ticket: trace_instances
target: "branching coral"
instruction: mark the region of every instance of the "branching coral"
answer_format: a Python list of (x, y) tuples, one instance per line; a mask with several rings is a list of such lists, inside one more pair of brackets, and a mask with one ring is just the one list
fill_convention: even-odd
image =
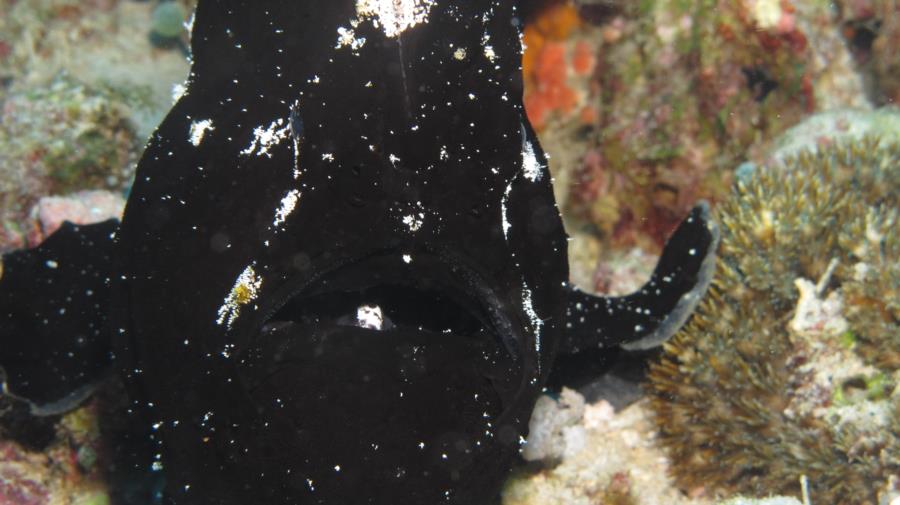
[(900, 237), (896, 232), (900, 211), (896, 194), (900, 189), (900, 146), (867, 138), (853, 143), (828, 146), (787, 159), (782, 165), (759, 168), (753, 176), (738, 182), (734, 195), (719, 209), (722, 238), (717, 278), (692, 320), (665, 348), (664, 356), (650, 368), (651, 399), (662, 440), (673, 460), (673, 474), (683, 488), (703, 488), (716, 494), (799, 495), (799, 477), (808, 476), (813, 503), (876, 504), (894, 494), (900, 462)]

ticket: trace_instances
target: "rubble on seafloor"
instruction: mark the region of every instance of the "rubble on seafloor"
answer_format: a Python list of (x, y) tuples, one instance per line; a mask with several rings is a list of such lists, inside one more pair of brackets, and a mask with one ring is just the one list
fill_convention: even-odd
[(696, 488), (689, 494), (680, 490), (669, 476), (670, 461), (658, 440), (653, 421), (653, 414), (646, 399), (617, 412), (605, 399), (589, 405), (578, 392), (564, 388), (557, 399), (546, 396), (540, 398), (531, 419), (529, 436), (522, 456), (533, 464), (515, 472), (503, 491), (503, 505), (543, 505), (547, 504), (592, 505), (811, 505), (791, 496), (761, 498), (735, 497), (722, 501), (703, 496), (704, 488)]
[(563, 503), (572, 505), (623, 504), (705, 504), (713, 502), (691, 499), (674, 487), (667, 476), (669, 463), (661, 447), (657, 444), (646, 401), (636, 403), (617, 413), (605, 400), (585, 406), (583, 397), (575, 391), (564, 389), (557, 402), (546, 395), (540, 399), (530, 423), (536, 436), (530, 434), (524, 450), (527, 457), (537, 460), (546, 459), (545, 463), (518, 470), (507, 484), (503, 494), (503, 505), (521, 505)]

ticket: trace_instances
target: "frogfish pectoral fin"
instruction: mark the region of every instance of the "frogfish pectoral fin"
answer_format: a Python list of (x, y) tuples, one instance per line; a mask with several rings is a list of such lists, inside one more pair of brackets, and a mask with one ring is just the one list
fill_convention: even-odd
[(27, 402), (33, 415), (40, 416), (55, 415), (74, 408), (91, 394), (98, 381), (110, 365), (110, 339), (106, 324), (112, 266), (113, 235), (118, 227), (118, 221), (113, 219), (98, 224), (79, 226), (66, 222), (37, 248), (10, 252), (2, 257), (2, 273), (0, 277), (0, 395), (10, 396)]
[(559, 349), (562, 354), (574, 354), (586, 349), (619, 346), (627, 350), (644, 350), (659, 346), (674, 334), (686, 321), (710, 284), (715, 268), (715, 254), (719, 237), (718, 228), (711, 219), (708, 203), (702, 202), (693, 209), (668, 240), (651, 278), (638, 291), (623, 297), (602, 297), (589, 294), (572, 287), (568, 292), (566, 330)]

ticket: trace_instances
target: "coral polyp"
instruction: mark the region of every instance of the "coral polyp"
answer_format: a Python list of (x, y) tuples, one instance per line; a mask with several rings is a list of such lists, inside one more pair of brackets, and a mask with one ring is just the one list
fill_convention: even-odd
[(900, 146), (869, 137), (853, 142), (826, 146), (759, 169), (737, 183), (733, 196), (718, 209), (722, 238), (716, 280), (689, 324), (666, 345), (661, 360), (652, 365), (649, 378), (652, 404), (662, 441), (673, 459), (672, 472), (681, 487), (719, 495), (745, 494), (763, 497), (775, 493), (798, 496), (800, 477), (807, 476), (813, 503), (869, 504), (888, 503), (896, 496), (900, 469), (900, 238), (896, 232), (900, 211), (896, 195), (900, 187)]

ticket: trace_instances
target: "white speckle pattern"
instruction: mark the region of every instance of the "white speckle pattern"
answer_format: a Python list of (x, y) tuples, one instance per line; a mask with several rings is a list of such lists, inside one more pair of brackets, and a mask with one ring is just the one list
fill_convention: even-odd
[(285, 197), (282, 198), (280, 207), (277, 209), (273, 226), (278, 227), (282, 225), (293, 211), (301, 195), (301, 191), (294, 189), (287, 193)]
[(493, 64), (498, 57), (492, 45), (490, 45), (490, 35), (484, 32), (481, 42), (483, 49), (484, 56)]
[(237, 278), (231, 290), (225, 299), (222, 306), (218, 310), (217, 324), (222, 325), (226, 325), (230, 329), (239, 315), (241, 308), (256, 299), (262, 284), (263, 280), (255, 271), (252, 265), (248, 265)]
[(241, 154), (246, 155), (257, 154), (259, 157), (264, 155), (271, 158), (270, 148), (278, 144), (283, 140), (290, 136), (290, 126), (285, 124), (285, 120), (280, 118), (271, 123), (268, 128), (264, 129), (260, 126), (254, 129), (254, 138), (251, 143), (245, 150), (241, 151)]
[(512, 188), (512, 183), (509, 183), (506, 187), (504, 194), (501, 200), (501, 208), (502, 226), (504, 238), (508, 240), (508, 233), (511, 226), (507, 216), (507, 207), (509, 198)]
[(353, 29), (349, 29), (345, 27), (340, 27), (337, 29), (338, 37), (335, 49), (339, 49), (343, 47), (349, 47), (354, 51), (356, 51), (363, 47), (366, 41), (366, 37), (361, 37), (357, 38)]
[(416, 214), (411, 214), (407, 215), (402, 218), (402, 222), (408, 227), (411, 232), (415, 232), (420, 229), (424, 221), (424, 213), (420, 213)]
[(542, 176), (542, 167), (537, 158), (532, 145), (529, 141), (525, 140), (523, 144), (522, 154), (523, 158), (523, 163), (522, 167), (524, 176), (532, 182), (536, 182), (540, 180)]
[(412, 256), (408, 254), (403, 254), (402, 257), (404, 263), (409, 264), (412, 262)]
[(539, 353), (541, 349), (541, 330), (543, 325), (543, 321), (538, 316), (533, 307), (532, 291), (523, 280), (522, 291), (522, 299), (524, 309), (531, 323), (535, 336), (535, 351)]
[(382, 311), (380, 307), (376, 305), (363, 305), (357, 308), (357, 323), (360, 328), (379, 330), (381, 330), (383, 325), (384, 319)]
[(371, 19), (374, 25), (381, 28), (387, 37), (396, 37), (408, 29), (418, 24), (427, 22), (428, 15), (434, 3), (434, 0), (357, 0), (356, 5), (357, 16), (361, 19)]
[(495, 61), (497, 57), (496, 53), (494, 49), (491, 45), (486, 45), (484, 48), (484, 54), (487, 59), (491, 62)]
[(205, 119), (192, 121), (190, 128), (190, 135), (189, 140), (195, 147), (200, 145), (206, 132), (216, 130), (211, 119)]

